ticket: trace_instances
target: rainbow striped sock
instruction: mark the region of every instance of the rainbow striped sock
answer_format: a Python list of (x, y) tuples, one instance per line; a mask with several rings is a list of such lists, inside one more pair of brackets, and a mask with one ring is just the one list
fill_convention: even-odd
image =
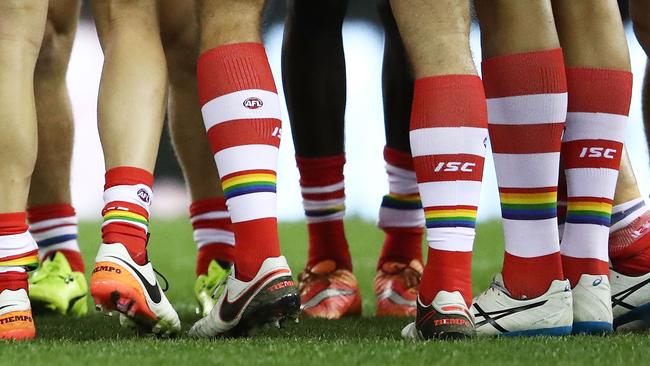
[(542, 220), (555, 218), (557, 214), (557, 187), (535, 188), (502, 188), (499, 189), (500, 195), (502, 216), (504, 219), (517, 220)]
[(429, 207), (425, 208), (425, 219), (427, 228), (452, 228), (456, 227), (475, 228), (476, 224), (476, 218), (477, 206), (439, 206), (437, 207)]
[(243, 195), (254, 193), (265, 192), (276, 193), (276, 175), (275, 171), (269, 170), (246, 170), (236, 172), (223, 177), (222, 180), (222, 185), (226, 199), (226, 200)]

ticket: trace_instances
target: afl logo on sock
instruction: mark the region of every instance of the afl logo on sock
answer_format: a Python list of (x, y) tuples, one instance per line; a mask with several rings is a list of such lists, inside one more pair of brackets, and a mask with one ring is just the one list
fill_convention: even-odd
[(263, 103), (261, 99), (256, 97), (250, 97), (243, 101), (243, 106), (249, 109), (258, 109), (262, 107)]
[(150, 195), (149, 194), (145, 189), (142, 188), (138, 190), (137, 195), (140, 199), (141, 200), (146, 203), (149, 203), (150, 199)]

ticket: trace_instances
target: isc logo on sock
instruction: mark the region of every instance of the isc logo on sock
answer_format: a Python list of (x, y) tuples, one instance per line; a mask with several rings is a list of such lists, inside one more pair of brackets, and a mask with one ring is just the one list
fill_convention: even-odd
[(262, 107), (263, 103), (261, 99), (256, 97), (250, 97), (246, 99), (245, 99), (243, 103), (243, 106), (249, 109), (257, 109)]
[(617, 151), (616, 149), (607, 148), (599, 147), (583, 147), (579, 156), (581, 158), (599, 158), (614, 159)]
[(466, 162), (439, 162), (436, 166), (434, 170), (436, 172), (473, 172), (475, 167), (476, 167), (476, 163)]

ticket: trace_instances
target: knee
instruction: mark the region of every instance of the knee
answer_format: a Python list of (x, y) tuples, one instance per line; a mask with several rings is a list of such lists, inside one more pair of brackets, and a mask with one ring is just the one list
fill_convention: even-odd
[(39, 55), (35, 71), (37, 79), (44, 78), (56, 78), (65, 79), (65, 75), (75, 35), (75, 29), (74, 25), (69, 27), (67, 26), (62, 27), (54, 21), (48, 20)]
[(28, 56), (35, 59), (39, 52), (43, 35), (41, 31), (42, 24), (35, 24), (34, 21), (40, 18), (43, 10), (40, 5), (34, 2), (7, 0), (0, 8), (0, 12), (5, 12), (11, 15), (7, 23), (13, 25), (0, 27), (0, 46), (22, 50), (15, 55)]
[(93, 7), (95, 10), (95, 16), (106, 20), (105, 25), (111, 28), (123, 26), (129, 28), (156, 25), (156, 29), (158, 23), (156, 0), (93, 0)]

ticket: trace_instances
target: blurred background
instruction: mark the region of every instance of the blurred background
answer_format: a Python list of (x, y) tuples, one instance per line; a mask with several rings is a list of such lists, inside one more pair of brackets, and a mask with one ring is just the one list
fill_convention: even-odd
[[(383, 32), (376, 13), (376, 0), (350, 0), (347, 18), (343, 28), (343, 34), (347, 72), (346, 142), (347, 163), (345, 169), (347, 204), (347, 214), (375, 222), (382, 196), (387, 192), (387, 186), (382, 152), (385, 141), (383, 131), (383, 115), (381, 97), (381, 67), (383, 47)], [(96, 124), (96, 101), (103, 59), (88, 3), (84, 1), (84, 7), (67, 77), (74, 111), (76, 131), (72, 174), (73, 202), (81, 219), (99, 220), (102, 203), (104, 164)], [(634, 76), (634, 91), (626, 143), (643, 194), (648, 195), (647, 188), (650, 183), (650, 172), (641, 111), (641, 87), (645, 69), (646, 57), (636, 40), (630, 23), (626, 20), (626, 28)], [(157, 163), (155, 195), (153, 202), (153, 215), (158, 218), (187, 216), (189, 201), (180, 170), (165, 130)], [(279, 216), (282, 221), (302, 220), (303, 215), (292, 141), (286, 107), (282, 110), (284, 127), (278, 175)], [(280, 69), (280, 58), (285, 10), (284, 1), (270, 0), (265, 14), (264, 31), (265, 44), (280, 95), (283, 99)], [(492, 160), (488, 153), (485, 169), (485, 179), (478, 219), (482, 221), (500, 216), (497, 190)], [(481, 57), (478, 26), (473, 25), (471, 40), (475, 60), (478, 64)], [(622, 14), (627, 19), (627, 1), (620, 1)]]

